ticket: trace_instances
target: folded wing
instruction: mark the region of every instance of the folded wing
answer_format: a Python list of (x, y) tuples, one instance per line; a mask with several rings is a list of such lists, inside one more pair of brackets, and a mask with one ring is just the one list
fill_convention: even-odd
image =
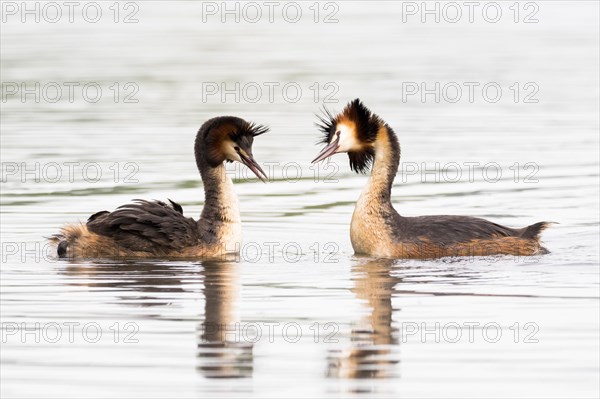
[(112, 238), (119, 246), (132, 251), (145, 251), (159, 254), (176, 250), (197, 244), (199, 239), (199, 234), (197, 224), (193, 219), (184, 217), (182, 207), (169, 199), (170, 204), (160, 201), (149, 201), (136, 199), (132, 203), (121, 206), (112, 212), (102, 211), (92, 215), (87, 222), (87, 227), (89, 231), (99, 235)]

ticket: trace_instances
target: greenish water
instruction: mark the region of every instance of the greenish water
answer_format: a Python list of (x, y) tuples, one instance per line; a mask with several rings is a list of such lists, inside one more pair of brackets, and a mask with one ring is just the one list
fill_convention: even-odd
[[(295, 24), (275, 13), (273, 24), (264, 18), (256, 23), (228, 19), (222, 24), (219, 3), (143, 2), (120, 10), (119, 22), (133, 12), (138, 23), (114, 23), (109, 3), (102, 3), (103, 18), (91, 24), (75, 13), (75, 21), (21, 23), (18, 13), (2, 24), (1, 213), (1, 392), (3, 397), (549, 397), (599, 397), (599, 235), (598, 4), (591, 2), (535, 2), (537, 23), (521, 23), (534, 10), (521, 1), (518, 24), (509, 3), (502, 3), (502, 20), (491, 24), (475, 13), (475, 22), (437, 23), (410, 14), (411, 2), (367, 4), (355, 2), (320, 3), (317, 24), (310, 3), (298, 3), (304, 16)], [(272, 179), (266, 185), (251, 179), (244, 168), (230, 165), (241, 207), (245, 242), (240, 257), (229, 262), (107, 261), (58, 261), (43, 240), (65, 223), (85, 221), (90, 214), (140, 198), (178, 201), (190, 218), (199, 216), (204, 201), (192, 149), (195, 133), (205, 119), (229, 113), (271, 126), (271, 132), (255, 140), (254, 155)], [(484, 217), (515, 228), (543, 220), (558, 221), (542, 237), (551, 254), (533, 258), (495, 257), (447, 259), (432, 261), (386, 261), (354, 256), (349, 238), (350, 214), (367, 177), (351, 173), (344, 155), (314, 167), (309, 164), (319, 149), (315, 115), (323, 104), (335, 111), (357, 96), (396, 129), (402, 148), (402, 164), (393, 189), (393, 203), (402, 215), (457, 214)], [(100, 85), (103, 95), (94, 103), (77, 88), (70, 103), (67, 82)], [(40, 83), (40, 96), (8, 93), (24, 81), (29, 89)], [(488, 84), (503, 91), (495, 103), (479, 89)], [(423, 83), (440, 96), (408, 93)], [(53, 103), (53, 82), (62, 87), (62, 97)], [(462, 99), (453, 103), (455, 83), (462, 88)], [(477, 83), (473, 101), (468, 101), (468, 86)], [(234, 93), (223, 96), (222, 83)], [(257, 85), (263, 94), (254, 102)], [(330, 15), (338, 22), (322, 23)]]

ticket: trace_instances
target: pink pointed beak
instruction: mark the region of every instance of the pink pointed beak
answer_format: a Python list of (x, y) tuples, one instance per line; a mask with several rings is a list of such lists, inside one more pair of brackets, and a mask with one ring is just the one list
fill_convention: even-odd
[(336, 131), (336, 136), (334, 140), (323, 149), (312, 162), (313, 164), (317, 162), (319, 162), (331, 156), (336, 153), (336, 152), (339, 147), (340, 133)]
[(266, 182), (268, 181), (268, 177), (264, 171), (260, 166), (254, 159), (252, 156), (248, 157), (240, 153), (240, 156), (244, 165), (246, 165), (262, 182)]

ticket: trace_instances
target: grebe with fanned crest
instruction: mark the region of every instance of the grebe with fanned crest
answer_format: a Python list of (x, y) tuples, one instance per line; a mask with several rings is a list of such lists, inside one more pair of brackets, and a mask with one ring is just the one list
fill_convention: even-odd
[(447, 256), (483, 256), (499, 254), (516, 255), (535, 255), (549, 252), (539, 243), (540, 232), (548, 226), (550, 222), (541, 222), (519, 229), (507, 227), (476, 217), (446, 215), (410, 217), (401, 216), (393, 207), (391, 201), (391, 189), (400, 162), (400, 148), (396, 134), (380, 117), (370, 111), (360, 100), (356, 99), (348, 104), (340, 114), (334, 116), (327, 111), (317, 124), (324, 134), (323, 142), (327, 145), (312, 162), (318, 162), (338, 153), (348, 153), (351, 170), (364, 173), (371, 169), (370, 177), (356, 204), (350, 227), (351, 242), (356, 253), (387, 258), (437, 258)]

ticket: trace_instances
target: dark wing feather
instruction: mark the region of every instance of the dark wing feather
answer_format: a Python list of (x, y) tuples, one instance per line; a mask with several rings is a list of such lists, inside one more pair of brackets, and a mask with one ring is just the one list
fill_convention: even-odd
[(89, 217), (87, 222), (89, 223), (90, 222), (101, 216), (110, 213), (107, 211), (100, 211), (93, 214)]
[(173, 208), (174, 209), (178, 212), (183, 215), (183, 210), (181, 205), (169, 199), (168, 199), (170, 203)]
[(450, 244), (470, 241), (476, 239), (487, 239), (503, 237), (520, 237), (521, 230), (510, 228), (479, 218), (463, 216), (451, 216), (442, 215), (438, 216), (425, 216), (404, 218), (404, 224), (402, 234), (406, 234), (411, 237), (416, 237), (425, 238), (433, 242), (444, 244)]
[(119, 246), (132, 251), (145, 251), (160, 254), (168, 252), (197, 244), (199, 239), (197, 224), (193, 219), (184, 217), (182, 207), (170, 200), (171, 206), (161, 201), (148, 201), (137, 199), (132, 203), (121, 206), (112, 212), (105, 211), (96, 213), (89, 218), (87, 224), (88, 231), (114, 239)]

